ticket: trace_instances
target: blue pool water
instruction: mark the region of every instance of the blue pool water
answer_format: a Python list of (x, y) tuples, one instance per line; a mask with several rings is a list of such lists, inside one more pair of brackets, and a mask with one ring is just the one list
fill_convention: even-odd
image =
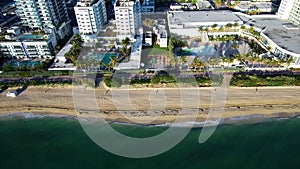
[(117, 57), (118, 55), (118, 53), (109, 53), (103, 54), (97, 53), (99, 54), (94, 54), (89, 56), (89, 57), (98, 61), (99, 61), (103, 60), (101, 61), (105, 64), (109, 64), (110, 62), (110, 58), (113, 57)]
[(10, 65), (15, 68), (24, 67), (34, 67), (40, 64), (40, 62), (38, 61), (13, 61), (9, 63), (11, 64)]
[(189, 48), (184, 48), (180, 51), (178, 55), (183, 56), (191, 55), (198, 56), (214, 56), (216, 55), (216, 51), (215, 50), (212, 46), (211, 46), (206, 45), (197, 47)]
[(23, 40), (36, 39), (42, 39), (42, 35), (36, 35), (28, 34), (24, 34), (19, 38)]

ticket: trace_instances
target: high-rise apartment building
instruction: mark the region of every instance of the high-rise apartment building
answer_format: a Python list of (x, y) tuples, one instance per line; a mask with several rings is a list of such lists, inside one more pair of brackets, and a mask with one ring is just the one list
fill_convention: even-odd
[(104, 0), (80, 0), (74, 8), (78, 25), (79, 29), (79, 33), (87, 35), (90, 34), (94, 34), (98, 32), (103, 26), (103, 25), (107, 23), (107, 15), (106, 11), (105, 2)]
[(292, 23), (294, 23), (298, 25), (300, 25), (300, 0), (295, 0), (290, 14), (289, 19)]
[(44, 28), (53, 26), (56, 27), (60, 26), (63, 22), (65, 22), (69, 20), (65, 3), (65, 0), (15, 0), (17, 8), (17, 13), (22, 20), (22, 22), (24, 26), (28, 26), (31, 28)]
[(114, 5), (115, 14), (116, 24), (118, 35), (129, 36), (133, 36), (139, 33), (138, 32), (138, 31), (141, 25), (141, 12), (140, 1), (138, 0), (117, 0)]
[(299, 25), (300, 23), (300, 0), (282, 0), (278, 11), (278, 14), (281, 19), (287, 19), (293, 23), (297, 25)]

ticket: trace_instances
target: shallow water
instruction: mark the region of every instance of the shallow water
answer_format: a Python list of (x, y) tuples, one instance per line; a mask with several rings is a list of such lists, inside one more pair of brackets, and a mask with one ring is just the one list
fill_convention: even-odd
[[(299, 134), (300, 128), (300, 119), (280, 120), (275, 120), (257, 124), (235, 125), (227, 125), (219, 126), (216, 131), (208, 141), (202, 144), (197, 143), (201, 128), (192, 129), (186, 138), (174, 148), (167, 152), (157, 156), (144, 159), (131, 159), (117, 156), (109, 153), (99, 147), (89, 139), (76, 119), (64, 117), (44, 117), (40, 116), (36, 117), (5, 116), (0, 118), (0, 155), (1, 169), (12, 168), (22, 168), (26, 169), (41, 168), (45, 169), (62, 168), (68, 168), (72, 169), (87, 168), (123, 168), (138, 169), (142, 168), (157, 169), (164, 168), (181, 169), (185, 168), (192, 169), (224, 168), (233, 169), (247, 168), (252, 169), (266, 168), (270, 169), (281, 168), (300, 168), (300, 161), (298, 158), (300, 151), (300, 138)], [(166, 129), (165, 127), (142, 126), (114, 124), (113, 127), (121, 132), (131, 136), (140, 137), (146, 137), (158, 134)]]

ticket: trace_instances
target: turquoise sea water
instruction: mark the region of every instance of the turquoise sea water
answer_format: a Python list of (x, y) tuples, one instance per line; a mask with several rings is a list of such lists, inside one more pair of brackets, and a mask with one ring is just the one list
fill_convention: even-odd
[[(300, 168), (300, 162), (299, 158), (300, 152), (300, 119), (282, 120), (276, 120), (259, 124), (243, 125), (227, 125), (219, 126), (211, 138), (206, 142), (202, 144), (198, 144), (198, 138), (201, 128), (193, 129), (183, 141), (174, 148), (163, 154), (154, 157), (143, 159), (132, 159), (121, 157), (111, 154), (100, 148), (94, 143), (89, 138), (84, 132), (79, 124), (78, 120), (69, 118), (34, 118), (26, 119), (18, 117), (2, 118), (0, 120), (0, 169), (33, 169), (37, 168), (44, 169), (62, 168), (73, 169), (144, 169), (228, 169), (275, 169)], [(127, 134), (142, 137), (153, 135), (162, 132), (166, 128), (158, 127), (133, 126), (114, 124), (115, 128)]]

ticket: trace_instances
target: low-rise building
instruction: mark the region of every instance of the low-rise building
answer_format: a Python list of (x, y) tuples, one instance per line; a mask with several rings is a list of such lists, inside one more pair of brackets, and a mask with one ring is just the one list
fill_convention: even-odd
[(297, 27), (288, 22), (283, 20), (275, 19), (262, 18), (260, 19), (256, 19), (256, 22), (266, 25), (266, 28), (261, 32), (262, 40), (263, 44), (267, 47), (269, 47), (276, 57), (282, 58), (286, 58), (293, 57), (294, 59), (293, 63), (290, 65), (295, 67), (297, 64), (299, 68), (300, 66), (300, 50), (299, 46), (300, 42), (300, 31), (299, 27)]
[(157, 42), (160, 47), (167, 47), (168, 45), (168, 34), (166, 28), (166, 21), (163, 19), (157, 19), (156, 21), (155, 19), (153, 30), (157, 37)]
[(144, 38), (145, 36), (145, 43), (148, 47), (148, 45), (151, 46), (152, 46), (152, 32), (150, 31), (148, 31), (146, 32)]
[(35, 33), (28, 33), (17, 35), (6, 35), (5, 38), (1, 39), (0, 42), (0, 49), (6, 58), (7, 57), (22, 59), (43, 58), (51, 58), (56, 45), (57, 45), (57, 42), (54, 30), (49, 29), (49, 32), (45, 32), (37, 34)]
[(158, 43), (160, 46), (161, 47), (168, 47), (168, 35), (166, 30), (163, 30), (159, 32), (158, 37)]
[(217, 25), (218, 27), (225, 26), (228, 24), (232, 24), (232, 25), (236, 23), (240, 25), (243, 24), (243, 20), (238, 16), (230, 11), (169, 11), (167, 15), (167, 16), (170, 32), (178, 36), (188, 36), (192, 37), (197, 36), (201, 36), (201, 34), (198, 30), (198, 28), (203, 27), (209, 27), (213, 25)]
[(128, 62), (122, 62), (117, 64), (114, 68), (116, 70), (123, 70), (136, 69), (140, 69), (141, 65), (141, 61), (142, 45), (143, 33), (143, 29), (141, 28), (140, 27), (139, 32), (136, 36), (135, 41), (132, 45), (131, 48), (131, 52), (130, 57)]

